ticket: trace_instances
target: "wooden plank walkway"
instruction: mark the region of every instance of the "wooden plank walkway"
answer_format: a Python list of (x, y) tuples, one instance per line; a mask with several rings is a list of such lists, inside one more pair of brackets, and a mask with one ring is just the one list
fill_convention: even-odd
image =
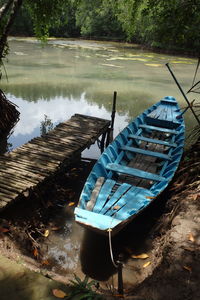
[(106, 132), (110, 124), (110, 121), (98, 118), (76, 114), (70, 118), (71, 119), (56, 126), (53, 130), (43, 137), (38, 137), (33, 139), (29, 142), (17, 148), (11, 152), (0, 156), (0, 209), (4, 208), (13, 201), (30, 189), (34, 189), (37, 185), (56, 172), (64, 161), (70, 163), (74, 156), (78, 155), (85, 149), (95, 142), (99, 136)]

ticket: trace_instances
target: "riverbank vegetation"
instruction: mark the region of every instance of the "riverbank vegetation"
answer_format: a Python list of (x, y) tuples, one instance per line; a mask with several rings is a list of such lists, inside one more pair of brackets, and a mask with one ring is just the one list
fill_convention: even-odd
[(18, 2), (19, 6), (17, 9), (18, 15), (15, 19), (9, 34), (16, 35), (31, 36), (35, 35), (40, 38), (45, 38), (49, 36), (60, 37), (76, 37), (112, 40), (133, 42), (141, 44), (145, 46), (173, 51), (178, 51), (193, 55), (199, 55), (200, 43), (200, 34), (199, 30), (200, 24), (200, 2), (193, 0), (178, 0), (174, 1), (156, 0), (118, 0), (114, 1), (110, 0), (66, 0), (43, 1), (17, 0), (10, 1), (0, 0), (1, 7), (4, 3), (14, 2)]

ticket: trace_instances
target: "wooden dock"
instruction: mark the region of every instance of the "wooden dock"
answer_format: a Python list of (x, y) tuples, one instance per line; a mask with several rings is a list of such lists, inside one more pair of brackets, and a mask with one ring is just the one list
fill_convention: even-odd
[(71, 119), (63, 123), (61, 123), (46, 135), (43, 137), (38, 137), (33, 139), (29, 142), (17, 148), (11, 152), (0, 156), (0, 209), (4, 208), (9, 204), (24, 194), (31, 189), (34, 189), (37, 185), (56, 172), (60, 168), (63, 163), (71, 162), (74, 157), (80, 154), (85, 149), (95, 142), (101, 135), (106, 133), (110, 124), (110, 121), (98, 118), (76, 114), (70, 118)]

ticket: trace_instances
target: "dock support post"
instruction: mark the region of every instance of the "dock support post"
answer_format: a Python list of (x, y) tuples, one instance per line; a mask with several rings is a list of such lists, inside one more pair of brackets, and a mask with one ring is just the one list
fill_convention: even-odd
[(103, 133), (102, 136), (100, 143), (100, 150), (102, 154), (104, 150), (106, 136), (108, 133), (108, 131), (107, 131)]
[(118, 262), (118, 291), (119, 295), (123, 296), (124, 292), (123, 287), (123, 278), (122, 274), (123, 260), (123, 255), (121, 254), (119, 254), (118, 260), (117, 264)]
[(114, 90), (113, 99), (112, 111), (111, 116), (111, 124), (109, 129), (108, 130), (106, 144), (106, 148), (109, 144), (109, 143), (113, 141), (113, 136), (114, 124), (115, 118), (116, 108), (116, 104), (117, 92), (115, 91)]

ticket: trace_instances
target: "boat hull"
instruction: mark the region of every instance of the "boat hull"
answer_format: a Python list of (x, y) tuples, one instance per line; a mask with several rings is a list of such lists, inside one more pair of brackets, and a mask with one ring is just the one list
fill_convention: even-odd
[(167, 187), (178, 167), (183, 152), (185, 127), (183, 117), (175, 98), (171, 97), (165, 97), (145, 111), (130, 123), (115, 139), (105, 150), (94, 166), (86, 182), (80, 197), (78, 205), (75, 209), (75, 219), (77, 223), (87, 228), (102, 234), (112, 231), (112, 234), (116, 234), (129, 223), (144, 209)]

